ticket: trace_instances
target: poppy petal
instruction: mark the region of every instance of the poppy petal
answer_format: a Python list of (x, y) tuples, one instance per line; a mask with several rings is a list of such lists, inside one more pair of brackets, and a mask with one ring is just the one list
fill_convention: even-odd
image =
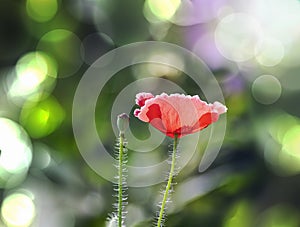
[(228, 110), (224, 105), (218, 102), (214, 102), (213, 104), (209, 104), (201, 100), (198, 95), (193, 96), (180, 94), (174, 94), (168, 95), (164, 93), (154, 96), (150, 93), (140, 93), (136, 95), (136, 103), (142, 108), (134, 110), (134, 115), (144, 122), (149, 122), (151, 125), (170, 137), (174, 137), (175, 133), (179, 137), (193, 133), (203, 129), (214, 122), (218, 120), (220, 114), (224, 113)]
[(136, 96), (136, 104), (140, 106), (141, 107), (145, 105), (145, 101), (154, 97), (151, 93), (147, 93), (143, 92), (144, 93), (138, 93)]

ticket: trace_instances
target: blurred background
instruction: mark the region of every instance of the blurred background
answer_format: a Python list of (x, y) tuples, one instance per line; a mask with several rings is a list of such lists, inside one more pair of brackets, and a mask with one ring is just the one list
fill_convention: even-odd
[[(221, 151), (211, 166), (204, 173), (198, 171), (204, 145), (198, 144), (198, 150), (176, 178), (177, 183), (166, 222), (166, 226), (213, 227), (300, 227), (300, 104), (300, 0), (257, 0), (249, 1), (227, 0), (151, 0), (142, 1), (124, 0), (0, 0), (0, 150), (1, 226), (69, 227), (104, 226), (108, 215), (113, 211), (111, 204), (115, 201), (112, 183), (99, 176), (86, 164), (77, 147), (72, 130), (72, 104), (77, 85), (87, 69), (100, 57), (117, 47), (139, 41), (162, 41), (175, 44), (188, 49), (201, 58), (213, 73), (223, 92), (228, 109), (226, 134)], [(113, 153), (115, 138), (112, 125), (111, 110), (115, 98), (127, 85), (139, 79), (151, 77), (166, 79), (176, 84), (188, 94), (194, 95), (203, 93), (195, 83), (179, 70), (166, 65), (143, 64), (124, 69), (111, 78), (101, 92), (95, 118), (99, 135), (105, 146)], [(156, 204), (162, 184), (145, 187), (130, 187), (128, 191), (129, 199), (127, 226), (151, 226), (153, 213), (157, 210)], [(131, 113), (131, 128), (137, 137), (144, 139), (149, 136), (148, 128), (132, 116), (133, 106)], [(143, 53), (151, 58), (166, 58), (174, 65), (185, 66), (182, 59), (169, 53)], [(170, 140), (166, 139), (153, 153), (153, 161), (165, 160)], [(139, 155), (130, 150), (129, 163), (139, 163)]]

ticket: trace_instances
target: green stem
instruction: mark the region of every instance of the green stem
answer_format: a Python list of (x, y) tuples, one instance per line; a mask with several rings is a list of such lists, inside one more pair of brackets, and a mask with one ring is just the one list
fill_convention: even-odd
[(170, 169), (168, 181), (166, 187), (164, 194), (158, 219), (157, 223), (157, 227), (161, 227), (161, 225), (165, 208), (166, 204), (169, 194), (169, 193), (171, 187), (174, 174), (175, 168), (176, 158), (176, 154), (178, 142), (178, 136), (176, 135), (175, 134), (174, 141), (172, 155), (171, 167)]
[(123, 200), (123, 191), (122, 193), (123, 187), (123, 154), (124, 138), (124, 134), (122, 133), (120, 133), (119, 150), (119, 171), (118, 176), (119, 174), (118, 191), (118, 227), (122, 227), (122, 218)]

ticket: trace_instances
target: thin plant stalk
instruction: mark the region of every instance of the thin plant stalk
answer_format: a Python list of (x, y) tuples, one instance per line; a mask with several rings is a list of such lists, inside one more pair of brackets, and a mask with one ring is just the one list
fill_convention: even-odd
[(124, 163), (123, 159), (123, 155), (124, 149), (123, 151), (124, 145), (124, 133), (120, 133), (119, 150), (119, 170), (118, 174), (119, 178), (118, 185), (118, 227), (122, 227), (122, 223), (123, 207), (123, 163)]
[(157, 227), (161, 227), (164, 214), (166, 205), (169, 195), (172, 184), (173, 178), (175, 174), (176, 155), (178, 143), (178, 139), (179, 140), (177, 135), (174, 136), (173, 150), (171, 156), (171, 166), (167, 183), (165, 191), (163, 197), (160, 210), (158, 219), (157, 223)]
[(116, 178), (117, 180), (116, 184), (117, 198), (116, 202), (114, 205), (114, 209), (116, 209), (108, 219), (107, 224), (106, 222), (106, 227), (125, 227), (124, 223), (125, 223), (126, 214), (125, 209), (127, 199), (126, 195), (127, 187), (127, 174), (126, 176), (127, 168), (126, 164), (127, 162), (127, 146), (126, 148), (127, 142), (125, 136), (125, 132), (129, 125), (129, 116), (125, 113), (118, 115), (117, 121), (117, 125), (119, 132), (119, 136), (116, 142), (115, 147), (115, 152), (117, 161), (115, 166), (117, 169), (117, 174)]

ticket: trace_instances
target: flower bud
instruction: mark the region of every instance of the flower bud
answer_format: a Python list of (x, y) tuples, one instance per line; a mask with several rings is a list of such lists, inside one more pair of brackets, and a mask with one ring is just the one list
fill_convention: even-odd
[(129, 116), (125, 113), (121, 113), (123, 114), (118, 115), (117, 124), (118, 130), (119, 128), (120, 133), (124, 133), (129, 126)]

